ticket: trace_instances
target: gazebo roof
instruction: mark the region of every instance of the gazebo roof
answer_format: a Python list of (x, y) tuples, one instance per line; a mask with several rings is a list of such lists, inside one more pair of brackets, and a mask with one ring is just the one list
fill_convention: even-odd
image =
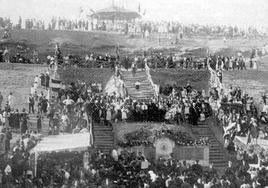
[(102, 19), (105, 20), (129, 20), (139, 18), (142, 16), (140, 14), (134, 11), (128, 10), (127, 9), (115, 6), (112, 6), (107, 8), (99, 10), (95, 13), (91, 15), (91, 17), (96, 18)]

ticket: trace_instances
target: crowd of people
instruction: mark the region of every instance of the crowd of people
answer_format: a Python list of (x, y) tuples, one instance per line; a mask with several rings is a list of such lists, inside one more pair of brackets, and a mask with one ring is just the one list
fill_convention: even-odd
[(250, 168), (247, 161), (243, 160), (235, 163), (229, 161), (228, 165), (225, 169), (223, 175), (220, 176), (219, 173), (212, 164), (207, 168), (203, 168), (197, 160), (193, 165), (184, 161), (179, 161), (172, 158), (168, 159), (160, 158), (154, 162), (149, 160), (141, 153), (129, 152), (125, 150), (119, 151), (114, 149), (111, 154), (103, 154), (100, 150), (92, 151), (87, 155), (82, 156), (82, 153), (74, 152), (53, 153), (40, 155), (38, 167), (43, 170), (38, 171), (35, 179), (30, 172), (25, 175), (27, 177), (22, 180), (19, 185), (27, 185), (27, 187), (32, 187), (36, 184), (38, 187), (51, 186), (66, 187), (70, 186), (75, 187), (137, 187), (143, 188), (152, 187), (170, 188), (181, 187), (192, 187), (196, 188), (201, 187), (251, 187), (255, 188), (264, 187), (268, 184), (265, 169), (258, 170), (253, 174), (249, 173)]
[(30, 156), (29, 149), (35, 145), (37, 141), (36, 137), (32, 136), (27, 132), (12, 150), (10, 158), (6, 161), (1, 161), (4, 170), (1, 173), (1, 186), (35, 187), (45, 187), (49, 186), (62, 187), (119, 187), (139, 187), (143, 188), (150, 187), (161, 187), (165, 188), (186, 187), (192, 187), (196, 188), (201, 187), (249, 187), (258, 188), (267, 186), (268, 183), (267, 172), (264, 168), (260, 169), (253, 169), (249, 166), (248, 161), (244, 158), (233, 163), (229, 161), (228, 165), (224, 170), (223, 175), (219, 175), (219, 173), (211, 163), (209, 168), (205, 168), (200, 165), (198, 160), (194, 163), (189, 163), (171, 158), (167, 159), (160, 158), (155, 161), (148, 160), (141, 152), (130, 152), (126, 150), (118, 150), (114, 149), (110, 154), (105, 154), (100, 150), (89, 150), (87, 155), (80, 152), (65, 152), (41, 154), (38, 158), (37, 169), (37, 173), (35, 177), (33, 171), (28, 162)]
[(243, 37), (247, 35), (250, 36), (256, 36), (260, 34), (256, 29), (252, 28), (243, 29), (239, 28), (236, 26), (221, 26), (217, 25), (211, 26), (207, 25), (193, 24), (186, 25), (178, 22), (169, 22), (165, 21), (159, 22), (141, 21), (139, 22), (133, 23), (129, 23), (127, 26), (129, 33), (144, 33), (148, 32), (149, 34), (154, 33), (161, 33), (182, 34), (188, 36), (198, 35), (219, 36), (232, 37), (236, 37), (238, 36)]
[[(34, 132), (27, 131), (22, 135), (21, 136), (12, 147), (10, 147), (10, 143), (6, 143), (6, 148), (5, 152), (7, 153), (1, 155), (1, 159), (0, 166), (1, 164), (0, 177), (0, 186), (7, 187), (31, 187), (30, 185), (31, 181), (30, 176), (33, 177), (33, 171), (30, 169), (29, 164), (29, 159), (30, 155), (29, 151), (36, 145), (39, 139), (38, 134)], [(3, 127), (2, 132), (6, 134), (11, 138), (12, 137), (12, 133), (10, 129), (8, 128), (4, 128)]]
[[(2, 130), (6, 140), (5, 151), (12, 154), (12, 159), (5, 163), (2, 178), (2, 185), (16, 184), (20, 186), (32, 187), (36, 185), (40, 187), (51, 185), (59, 186), (66, 185), (72, 185), (76, 187), (86, 187), (92, 184), (137, 187), (201, 187), (206, 185), (212, 187), (226, 187), (245, 186), (262, 187), (267, 184), (267, 177), (263, 174), (267, 171), (263, 169), (258, 171), (256, 176), (250, 176), (248, 162), (245, 158), (234, 167), (230, 162), (223, 176), (219, 177), (212, 165), (206, 172), (198, 163), (191, 165), (179, 162), (173, 159), (165, 160), (161, 159), (157, 162), (149, 161), (143, 155), (126, 152), (118, 153), (114, 150), (111, 155), (104, 154), (100, 151), (92, 154), (89, 160), (91, 164), (83, 168), (80, 154), (75, 152), (75, 157), (61, 161), (58, 165), (54, 155), (47, 155), (41, 160), (37, 177), (33, 179), (32, 173), (26, 163), (29, 159), (29, 149), (37, 143), (37, 139), (29, 133), (28, 118), (28, 113), (37, 113), (37, 133), (42, 130), (42, 118), (49, 117), (49, 134), (55, 135), (64, 132), (74, 133), (89, 132), (90, 123), (103, 123), (108, 126), (119, 121), (128, 122), (138, 121), (153, 122), (168, 122), (172, 121), (179, 125), (186, 122), (197, 127), (199, 121), (203, 121), (215, 113), (224, 131), (224, 137), (229, 150), (235, 150), (232, 141), (235, 135), (249, 135), (250, 140), (256, 141), (260, 133), (258, 122), (267, 123), (268, 108), (265, 95), (263, 99), (263, 108), (260, 116), (252, 98), (242, 92), (240, 88), (229, 87), (228, 91), (214, 89), (208, 94), (203, 90), (198, 92), (188, 84), (184, 87), (174, 86), (162, 89), (161, 95), (144, 100), (138, 101), (127, 96), (121, 96), (115, 93), (111, 95), (101, 93), (103, 89), (99, 84), (90, 84), (79, 81), (63, 87), (52, 93), (48, 90), (49, 74), (44, 74), (35, 77), (28, 100), (29, 109), (27, 114), (25, 109), (20, 113), (14, 107), (14, 95), (10, 93), (4, 109), (0, 114), (0, 123), (8, 128)], [(244, 69), (245, 65), (242, 58), (231, 59), (223, 57), (210, 56), (202, 62), (216, 71)], [(22, 137), (11, 152), (9, 142), (13, 136), (9, 129), (10, 125), (20, 128)], [(185, 138), (180, 134), (173, 134), (166, 132), (169, 136), (179, 139), (180, 144), (199, 144)], [(195, 68), (193, 61), (186, 58), (182, 64), (183, 68)], [(151, 66), (149, 58), (140, 61)], [(37, 89), (41, 88), (48, 93), (41, 92), (38, 96)], [(207, 144), (207, 140), (200, 140), (201, 144)], [(0, 107), (3, 100), (0, 93)], [(172, 58), (167, 58), (167, 62), (172, 62)], [(138, 62), (139, 58), (135, 58), (133, 62)], [(221, 75), (218, 80), (223, 81)], [(265, 135), (267, 130), (263, 129)]]
[[(75, 65), (80, 67), (95, 68), (113, 68), (113, 69), (117, 66), (124, 69), (129, 70), (134, 66), (140, 69), (144, 69), (146, 63), (151, 69), (161, 68), (165, 68), (192, 69), (196, 70), (203, 69), (208, 69), (208, 62), (214, 70), (236, 70), (257, 69), (257, 61), (254, 60), (255, 55), (252, 55), (249, 64), (246, 60), (240, 53), (236, 56), (228, 57), (230, 56), (223, 56), (209, 55), (202, 57), (196, 57), (192, 55), (185, 55), (179, 56), (175, 54), (164, 54), (161, 52), (152, 52), (149, 54), (144, 55), (140, 55), (120, 56), (122, 57), (107, 54), (103, 55), (95, 54), (85, 55), (84, 59), (83, 57), (69, 55), (62, 57), (63, 60), (61, 64), (64, 66), (73, 66)], [(48, 58), (48, 64), (55, 61)]]
[(60, 89), (55, 96), (51, 97), (50, 111), (54, 111), (52, 106), (61, 106), (66, 107), (65, 111), (67, 112), (72, 108), (66, 106), (72, 106), (77, 113), (81, 113), (81, 107), (83, 106), (85, 112), (90, 113), (94, 121), (98, 123), (103, 122), (107, 125), (109, 125), (113, 122), (123, 121), (124, 122), (142, 121), (149, 122), (158, 122), (171, 121), (176, 122), (181, 125), (184, 121), (196, 125), (199, 120), (203, 121), (211, 115), (211, 109), (208, 100), (208, 96), (206, 96), (205, 92), (196, 92), (189, 84), (183, 88), (172, 88), (173, 91), (167, 95), (149, 98), (142, 101), (138, 101), (127, 96), (121, 96), (115, 93), (108, 95), (99, 93), (101, 87), (94, 91), (92, 86), (81, 81), (80, 83), (72, 84), (64, 89)]
[(153, 21), (144, 21), (142, 20), (133, 22), (121, 21), (97, 20), (84, 19), (80, 18), (79, 19), (53, 18), (50, 21), (46, 22), (44, 20), (40, 20), (36, 18), (31, 18), (23, 19), (19, 16), (18, 22), (14, 23), (8, 18), (0, 18), (0, 28), (5, 28), (7, 27), (19, 29), (49, 30), (59, 30), (88, 31), (101, 30), (111, 32), (119, 32), (127, 34), (141, 34), (144, 38), (156, 33), (181, 35), (180, 36), (181, 39), (182, 35), (191, 36), (199, 35), (204, 36), (222, 36), (230, 38), (235, 37), (254, 37), (265, 36), (265, 32), (252, 27), (244, 28), (240, 28), (237, 26), (206, 25), (194, 24), (183, 24), (179, 22), (163, 21), (159, 22)]
[(235, 136), (245, 136), (249, 137), (248, 141), (255, 140), (261, 135), (262, 138), (266, 137), (268, 131), (265, 127), (260, 124), (267, 124), (266, 117), (267, 119), (267, 109), (266, 96), (263, 96), (261, 102), (257, 102), (250, 96), (239, 88), (234, 88), (230, 86), (227, 93), (222, 92), (218, 95), (221, 104), (218, 110), (217, 114), (217, 118), (219, 121), (224, 133), (224, 137), (226, 142), (226, 147), (233, 146), (232, 149), (234, 148), (232, 141)]

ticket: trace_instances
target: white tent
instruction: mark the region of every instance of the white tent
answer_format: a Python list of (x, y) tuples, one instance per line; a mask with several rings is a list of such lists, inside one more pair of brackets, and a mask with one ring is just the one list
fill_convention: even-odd
[(54, 135), (42, 138), (42, 140), (29, 152), (34, 155), (34, 173), (36, 176), (37, 168), (37, 160), (40, 153), (58, 152), (63, 151), (84, 151), (88, 149), (91, 145), (91, 138), (90, 133), (81, 133), (77, 134), (73, 134), (59, 135)]
[(90, 134), (88, 133), (81, 133), (77, 134), (73, 134), (59, 135), (54, 135), (46, 137), (44, 137), (31, 151), (31, 153), (40, 153), (58, 151), (66, 151), (64, 150), (73, 151), (81, 151), (85, 150), (89, 147), (91, 146), (90, 143)]

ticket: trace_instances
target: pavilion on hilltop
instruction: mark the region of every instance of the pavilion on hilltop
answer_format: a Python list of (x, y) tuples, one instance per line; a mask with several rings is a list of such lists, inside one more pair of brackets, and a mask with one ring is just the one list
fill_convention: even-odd
[(141, 18), (141, 16), (138, 12), (126, 9), (125, 8), (112, 5), (111, 7), (105, 8), (97, 11), (90, 15), (90, 19), (94, 20), (94, 24), (93, 28), (96, 30), (110, 31), (119, 32), (123, 32), (127, 34), (128, 32), (128, 23), (133, 22), (137, 21), (136, 20)]

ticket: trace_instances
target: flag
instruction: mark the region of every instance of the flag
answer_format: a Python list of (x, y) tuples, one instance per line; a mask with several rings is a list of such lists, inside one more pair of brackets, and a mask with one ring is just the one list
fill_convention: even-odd
[(139, 14), (141, 11), (141, 6), (139, 2), (138, 10)]

